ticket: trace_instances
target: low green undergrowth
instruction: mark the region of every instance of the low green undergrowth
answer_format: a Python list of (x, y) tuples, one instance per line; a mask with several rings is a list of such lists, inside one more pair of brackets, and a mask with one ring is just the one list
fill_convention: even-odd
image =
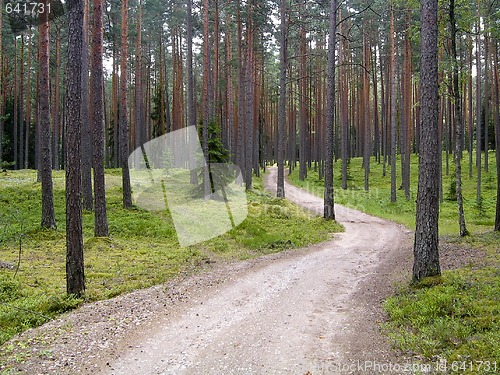
[[(398, 159), (396, 202), (390, 202), (391, 190), (391, 170), (388, 164), (385, 177), (383, 173), (383, 164), (375, 163), (375, 158), (371, 159), (369, 181), (370, 190), (364, 191), (364, 169), (362, 165), (362, 158), (352, 158), (348, 166), (347, 190), (340, 188), (342, 180), (341, 176), (342, 160), (335, 162), (334, 171), (335, 202), (380, 217), (394, 221), (404, 225), (411, 229), (415, 228), (415, 211), (418, 181), (418, 156), (411, 155), (410, 200), (406, 200), (404, 189), (400, 189), (401, 183), (401, 171)], [(467, 164), (468, 156), (464, 153), (463, 172), (462, 176), (465, 218), (469, 231), (476, 233), (488, 231), (493, 228), (495, 219), (496, 187), (496, 168), (494, 152), (489, 153), (489, 172), (482, 171), (482, 187), (480, 204), (476, 203), (477, 170), (474, 165), (473, 176), (469, 177)], [(440, 235), (450, 235), (459, 233), (457, 201), (453, 199), (453, 189), (454, 173), (451, 167), (446, 176), (445, 157), (443, 153), (443, 182), (442, 201), (440, 205)], [(322, 198), (324, 190), (324, 180), (319, 178), (318, 170), (311, 169), (308, 172), (308, 177), (303, 181), (299, 181), (299, 169), (297, 166), (288, 177), (290, 182), (309, 191)]]
[(447, 363), (450, 370), (453, 364), (456, 368), (454, 372), (476, 374), (494, 373), (494, 365), (499, 372), (500, 360), (500, 283), (500, 233), (491, 232), (482, 235), (472, 236), (462, 239), (455, 237), (447, 240), (474, 249), (485, 249), (487, 254), (481, 266), (468, 267), (444, 272), (441, 278), (428, 282), (424, 279), (423, 283), (402, 288), (396, 295), (388, 299), (384, 305), (389, 317), (388, 322), (384, 324), (384, 330), (393, 342), (394, 346), (406, 353), (422, 356), (429, 362)]
[(276, 199), (263, 192), (261, 179), (255, 178), (255, 189), (247, 193), (249, 214), (244, 222), (224, 235), (199, 244), (187, 247), (179, 247), (172, 219), (168, 211), (150, 212), (136, 207), (130, 210), (123, 210), (121, 200), (121, 175), (118, 170), (108, 170), (106, 177), (108, 214), (110, 238), (94, 238), (93, 233), (94, 216), (92, 212), (84, 212), (83, 217), (86, 285), (85, 299), (76, 299), (66, 296), (65, 281), (65, 217), (64, 172), (54, 172), (54, 193), (57, 230), (40, 230), (41, 200), (40, 184), (36, 180), (36, 171), (14, 171), (0, 174), (0, 345), (17, 333), (39, 325), (85, 302), (105, 299), (130, 291), (161, 283), (182, 272), (194, 272), (202, 268), (207, 263), (245, 259), (286, 249), (297, 248), (328, 239), (341, 228), (338, 224), (311, 216), (301, 209), (285, 200)]
[[(440, 232), (443, 242), (450, 242), (473, 251), (486, 250), (486, 257), (481, 263), (462, 268), (443, 272), (441, 277), (429, 278), (415, 286), (404, 286), (383, 304), (388, 314), (388, 321), (383, 324), (383, 330), (391, 340), (394, 346), (406, 354), (420, 358), (432, 365), (438, 372), (447, 366), (448, 373), (491, 374), (500, 372), (500, 233), (492, 231), (495, 217), (496, 185), (494, 155), (490, 155), (490, 173), (483, 172), (481, 203), (476, 203), (476, 170), (474, 166), (473, 177), (469, 177), (464, 162), (463, 187), (465, 212), (468, 228), (472, 235), (461, 239), (458, 235), (457, 202), (453, 200), (453, 172), (443, 178), (443, 201), (440, 206)], [(335, 164), (335, 202), (381, 217), (395, 221), (413, 229), (415, 225), (415, 208), (418, 162), (417, 157), (411, 156), (411, 199), (407, 202), (403, 190), (397, 190), (397, 202), (390, 203), (390, 166), (384, 177), (381, 164), (372, 163), (370, 174), (370, 191), (364, 191), (364, 171), (361, 158), (353, 158), (349, 165), (348, 190), (341, 190), (341, 160)], [(317, 171), (309, 170), (307, 179), (300, 182), (297, 168), (288, 177), (291, 182), (319, 196), (323, 194), (324, 181), (319, 178)], [(401, 182), (398, 169), (398, 188)], [(437, 368), (435, 363), (441, 363), (441, 368)]]

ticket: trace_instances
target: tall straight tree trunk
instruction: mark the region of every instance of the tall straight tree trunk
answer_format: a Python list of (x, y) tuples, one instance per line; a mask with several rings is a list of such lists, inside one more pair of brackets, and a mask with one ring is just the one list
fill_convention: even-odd
[(120, 135), (121, 157), (122, 176), (123, 196), (123, 208), (131, 208), (132, 204), (130, 174), (128, 163), (129, 149), (129, 129), (128, 120), (127, 97), (127, 67), (128, 45), (128, 0), (122, 0), (121, 50), (120, 71)]
[(336, 43), (337, 21), (337, 0), (330, 0), (331, 10), (330, 8), (329, 24), (328, 53), (327, 78), (327, 91), (326, 100), (327, 106), (326, 110), (325, 159), (325, 179), (324, 202), (324, 218), (335, 220), (334, 202), (333, 171), (333, 160), (334, 152), (333, 148), (334, 134), (335, 109), (336, 105), (335, 100), (335, 53)]
[(457, 35), (455, 12), (455, 0), (450, 0), (449, 11), (451, 34), (451, 43), (453, 70), (453, 92), (455, 115), (455, 182), (458, 208), (459, 224), (459, 231), (461, 237), (468, 235), (468, 231), (466, 226), (463, 203), (462, 188), (462, 178), (461, 173), (462, 169), (461, 165), (462, 155), (462, 134), (463, 130), (462, 107), (461, 108), (462, 100), (459, 89), (459, 75), (458, 66), (459, 62), (456, 43)]
[(404, 128), (404, 140), (402, 143), (404, 147), (402, 154), (404, 154), (403, 171), (403, 186), (405, 193), (405, 197), (407, 201), (410, 200), (410, 169), (411, 147), (412, 119), (412, 51), (410, 38), (411, 20), (411, 12), (407, 10), (406, 21), (405, 43), (404, 50), (404, 70), (403, 77), (404, 81), (403, 86), (404, 90), (403, 91), (404, 98), (403, 102), (404, 106), (404, 112), (403, 110), (404, 120), (402, 123)]
[[(206, 162), (209, 163), (209, 136), (210, 114), (211, 103), (210, 80), (210, 67), (209, 24), (209, 0), (204, 0), (203, 3), (203, 117), (202, 140), (202, 147)], [(203, 178), (204, 194), (206, 198), (211, 192), (208, 168), (204, 168)]]
[(21, 170), (24, 166), (24, 113), (24, 45), (25, 43), (24, 34), (21, 34), (20, 68), (19, 97), (19, 159), (19, 167)]
[[(56, 229), (53, 195), (52, 169), (51, 156), (50, 102), (49, 65), (50, 52), (49, 45), (49, 27), (48, 12), (40, 13), (40, 23), (39, 27), (40, 41), (39, 80), (40, 96), (39, 94), (40, 108), (40, 170), (42, 190), (42, 217), (41, 224), (42, 228), (47, 228)], [(43, 0), (44, 6), (48, 5), (48, 0)]]
[[(19, 142), (18, 137), (19, 132), (18, 127), (18, 116), (19, 112), (18, 107), (18, 82), (17, 78), (18, 70), (18, 53), (17, 38), (14, 38), (14, 51), (15, 49), (14, 56), (14, 83), (13, 114), (13, 155), (14, 169), (19, 169), (18, 146)], [(41, 46), (41, 39), (40, 44)]]
[(395, 54), (394, 27), (394, 5), (391, 0), (390, 30), (390, 53), (389, 51), (390, 59), (390, 73), (389, 77), (390, 83), (390, 148), (391, 170), (391, 195), (390, 202), (396, 202), (396, 77)]
[[(484, 61), (484, 155), (484, 169), (486, 173), (488, 173), (489, 165), (488, 153), (489, 149), (489, 112), (489, 96), (490, 92), (489, 83), (489, 39), (488, 32), (485, 32), (484, 44), (485, 48)], [(486, 28), (490, 27), (486, 24)]]
[(56, 32), (56, 52), (54, 88), (53, 118), (53, 130), (53, 165), (55, 170), (60, 170), (59, 151), (59, 126), (60, 120), (59, 113), (60, 91), (59, 93), (60, 79), (60, 49), (61, 45), (60, 37), (60, 33), (59, 28)]
[(481, 79), (482, 75), (481, 62), (481, 44), (480, 35), (481, 31), (480, 22), (480, 13), (479, 0), (478, 0), (477, 21), (476, 50), (476, 67), (477, 71), (476, 76), (476, 156), (477, 178), (476, 198), (476, 202), (479, 206), (482, 200), (481, 195), (481, 179), (482, 171), (481, 150), (482, 146), (481, 142), (482, 138), (482, 111), (481, 98), (482, 94), (481, 87)]
[[(187, 78), (188, 82), (187, 101), (187, 126), (196, 126), (196, 110), (194, 100), (194, 88), (193, 65), (193, 37), (192, 14), (192, 0), (186, 0), (186, 5), (187, 9), (186, 16), (187, 38)], [(198, 184), (197, 173), (195, 168), (191, 168), (190, 181), (193, 184)], [(190, 159), (191, 167), (194, 167), (194, 160), (192, 159), (190, 153)]]
[(84, 259), (82, 225), (81, 180), (81, 135), (82, 121), (81, 117), (82, 97), (82, 74), (83, 67), (82, 58), (84, 45), (83, 41), (84, 37), (83, 19), (84, 15), (82, 0), (68, 0), (68, 44), (67, 87), (67, 124), (65, 129), (66, 177), (66, 281), (68, 294), (80, 296), (85, 291)]
[(92, 180), (92, 138), (89, 108), (89, 40), (88, 36), (89, 24), (89, 0), (84, 0), (84, 39), (82, 61), (82, 89), (82, 123), (83, 131), (81, 132), (82, 152), (81, 156), (82, 162), (82, 186), (83, 210), (92, 211), (93, 207)]
[[(306, 89), (306, 77), (307, 73), (306, 66), (307, 62), (306, 55), (307, 51), (306, 42), (306, 36), (305, 21), (303, 18), (299, 34), (299, 48), (300, 52), (299, 65), (299, 88), (298, 92), (299, 110), (300, 129), (299, 134), (300, 134), (299, 147), (299, 178), (302, 182), (307, 176), (307, 167), (306, 160), (307, 162), (306, 154), (308, 138), (307, 129), (307, 121), (306, 98), (307, 94)], [(303, 12), (305, 3), (300, 3), (301, 17), (304, 17)]]
[[(24, 157), (25, 163), (24, 168), (27, 169), (29, 168), (29, 144), (30, 136), (31, 114), (31, 70), (32, 48), (32, 36), (31, 29), (29, 29), (28, 36), (28, 46), (27, 69), (26, 92), (26, 119), (25, 142), (25, 159)], [(1, 73), (1, 66), (0, 71)], [(1, 155), (0, 160), (1, 162)]]
[(500, 102), (500, 86), (499, 78), (498, 69), (499, 71), (498, 56), (499, 51), (498, 48), (498, 43), (499, 42), (495, 41), (494, 48), (493, 60), (494, 88), (494, 96), (493, 94), (494, 105), (493, 106), (494, 116), (496, 155), (497, 188), (496, 207), (496, 212), (494, 230), (496, 231), (500, 231), (500, 116), (499, 112)]
[(254, 33), (252, 20), (253, 12), (253, 0), (249, 0), (248, 4), (246, 32), (246, 48), (245, 77), (245, 137), (246, 135), (245, 143), (246, 147), (245, 154), (245, 185), (247, 190), (252, 189), (253, 152), (253, 138), (254, 116), (253, 109), (254, 99), (253, 95), (254, 87), (253, 46), (253, 35)]
[[(3, 62), (3, 57), (2, 42), (3, 38), (0, 32), (0, 167), (3, 160), (3, 144), (4, 122), (4, 110), (5, 106), (3, 105), (5, 96), (4, 93), (4, 85)], [(2, 12), (0, 12), (0, 30), (2, 30)], [(3, 0), (0, 0), (0, 9), (3, 9)]]
[(94, 179), (94, 208), (95, 212), (94, 233), (95, 237), (105, 237), (109, 236), (107, 217), (105, 188), (104, 153), (104, 109), (103, 86), (103, 0), (93, 0), (93, 19), (92, 42), (91, 79), (91, 117), (93, 132), (93, 157)]
[(243, 50), (241, 10), (240, 9), (241, 4), (240, 0), (237, 0), (237, 18), (238, 60), (238, 110), (237, 139), (236, 160), (242, 172), (242, 175), (245, 176), (245, 131), (245, 84), (244, 86), (245, 78), (245, 66), (243, 54)]
[(437, 59), (438, 53), (437, 41), (438, 37), (438, 0), (421, 0), (421, 74), (421, 116), (418, 189), (416, 207), (416, 224), (414, 248), (413, 281), (418, 282), (426, 277), (440, 275), (439, 252), (438, 248), (439, 190), (439, 171), (440, 167), (438, 155), (439, 151), (438, 138), (438, 63)]
[(135, 87), (135, 148), (141, 147), (141, 146), (145, 141), (145, 132), (143, 120), (143, 99), (142, 76), (142, 1), (139, 0), (137, 12), (138, 12), (137, 21), (137, 26), (136, 47), (135, 45), (136, 52)]
[[(365, 172), (365, 176), (364, 180), (365, 184), (365, 191), (369, 190), (370, 161), (372, 150), (371, 136), (370, 105), (370, 79), (369, 75), (370, 65), (370, 48), (368, 37), (364, 32), (364, 59), (363, 82), (363, 102), (364, 106), (363, 110), (364, 124), (364, 138), (363, 161)], [(368, 29), (366, 24), (366, 29)]]
[[(468, 95), (468, 144), (469, 166), (469, 177), (472, 178), (473, 176), (473, 79), (472, 74), (468, 74), (468, 79), (467, 89)], [(469, 72), (471, 72), (473, 68), (473, 44), (471, 36), (468, 36), (468, 41), (469, 47), (468, 52)]]
[(279, 99), (278, 118), (277, 139), (278, 143), (277, 148), (277, 162), (278, 166), (277, 187), (277, 197), (285, 198), (284, 179), (285, 140), (286, 106), (286, 74), (288, 62), (287, 61), (287, 17), (286, 0), (281, 0), (280, 5), (280, 74)]

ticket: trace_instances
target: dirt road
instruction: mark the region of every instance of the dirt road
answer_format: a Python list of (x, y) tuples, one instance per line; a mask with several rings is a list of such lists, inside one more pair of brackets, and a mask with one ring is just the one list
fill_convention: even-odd
[[(357, 359), (386, 361), (390, 351), (379, 335), (376, 324), (380, 316), (380, 297), (370, 289), (378, 286), (373, 281), (374, 277), (386, 277), (387, 273), (377, 274), (377, 268), (381, 262), (405, 246), (409, 236), (398, 225), (337, 205), (336, 212), (337, 218), (345, 227), (345, 233), (336, 235), (334, 240), (313, 247), (299, 256), (294, 255), (280, 258), (246, 271), (244, 275), (222, 285), (206, 295), (200, 295), (184, 310), (179, 310), (154, 324), (123, 351), (116, 353), (116, 359), (108, 362), (102, 370), (102, 374), (304, 374), (339, 373), (340, 366)], [(322, 200), (287, 184), (286, 195), (288, 199), (318, 213), (322, 212)], [(266, 177), (266, 185), (269, 189), (276, 185), (276, 170), (272, 169)]]

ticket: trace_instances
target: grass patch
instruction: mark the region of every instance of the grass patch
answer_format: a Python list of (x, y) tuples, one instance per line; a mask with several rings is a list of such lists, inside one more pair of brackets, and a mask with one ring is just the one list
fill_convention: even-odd
[[(352, 158), (348, 167), (349, 174), (347, 190), (340, 189), (342, 179), (341, 175), (342, 161), (338, 160), (334, 166), (335, 202), (380, 217), (397, 222), (411, 228), (415, 228), (415, 204), (417, 192), (418, 170), (418, 156), (411, 155), (410, 200), (406, 200), (404, 190), (397, 189), (397, 202), (390, 202), (391, 180), (391, 167), (387, 164), (386, 175), (383, 177), (383, 164), (376, 163), (374, 158), (371, 159), (370, 174), (370, 191), (364, 191), (364, 170), (362, 166), (362, 158)], [(464, 152), (462, 177), (463, 183), (464, 209), (467, 226), (470, 232), (485, 232), (490, 230), (494, 227), (496, 196), (496, 167), (494, 151), (489, 153), (489, 172), (482, 171), (482, 195), (481, 204), (476, 203), (477, 168), (473, 166), (473, 176), (469, 178), (468, 169), (468, 154)], [(453, 192), (451, 187), (454, 180), (454, 173), (451, 167), (446, 176), (445, 157), (443, 153), (443, 200), (440, 206), (439, 230), (441, 235), (450, 235), (459, 233), (458, 220), (458, 210), (456, 201), (448, 199)], [(299, 169), (295, 168), (288, 178), (290, 182), (311, 192), (319, 197), (323, 197), (324, 180), (319, 178), (318, 172), (312, 169), (308, 171), (308, 177), (303, 181), (299, 181)], [(401, 187), (401, 180), (400, 159), (398, 157), (397, 187)]]
[(388, 322), (383, 325), (384, 330), (396, 347), (408, 354), (424, 356), (428, 361), (446, 360), (449, 367), (453, 362), (466, 363), (465, 367), (458, 369), (460, 373), (473, 374), (494, 373), (493, 367), (488, 372), (486, 364), (481, 367), (479, 361), (496, 362), (498, 372), (500, 349), (500, 275), (500, 255), (498, 247), (500, 240), (500, 234), (492, 233), (487, 236), (473, 236), (465, 240), (455, 239), (466, 245), (485, 248), (488, 254), (487, 259), (488, 266), (479, 269), (467, 268), (444, 272), (440, 280), (430, 280), (413, 287), (405, 287), (385, 302), (384, 307), (389, 316)]
[[(301, 209), (287, 201), (276, 199), (263, 192), (261, 179), (255, 178), (255, 189), (247, 194), (249, 202), (249, 215), (242, 224), (221, 236), (199, 244), (183, 248), (179, 246), (172, 220), (168, 211), (151, 212), (137, 208), (126, 210), (122, 208), (121, 174), (119, 170), (106, 170), (108, 216), (110, 233), (110, 238), (94, 238), (93, 233), (94, 217), (92, 212), (83, 212), (83, 224), (85, 257), (86, 289), (84, 301), (66, 297), (65, 280), (65, 210), (64, 171), (55, 171), (53, 175), (55, 210), (58, 230), (40, 230), (41, 208), (41, 186), (36, 180), (36, 171), (23, 170), (0, 173), (0, 345), (26, 329), (37, 326), (82, 303), (109, 298), (126, 292), (159, 284), (184, 271), (192, 272), (201, 268), (208, 260), (225, 261), (244, 259), (292, 248), (297, 248), (329, 239), (333, 232), (340, 231), (341, 227), (336, 223), (311, 216)], [(17, 266), (19, 254), (19, 240), (22, 244), (20, 269), (14, 278), (15, 270), (1, 265)]]

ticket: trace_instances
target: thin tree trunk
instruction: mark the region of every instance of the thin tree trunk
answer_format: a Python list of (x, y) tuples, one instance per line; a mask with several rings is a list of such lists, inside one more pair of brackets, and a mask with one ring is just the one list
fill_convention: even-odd
[(395, 54), (394, 29), (394, 5), (392, 1), (391, 3), (390, 32), (389, 40), (390, 39), (390, 90), (390, 142), (391, 174), (391, 195), (390, 202), (396, 202), (396, 77)]
[(325, 180), (324, 203), (324, 218), (335, 220), (334, 202), (333, 171), (333, 159), (334, 149), (333, 151), (335, 110), (336, 105), (335, 96), (335, 53), (336, 43), (337, 21), (337, 0), (331, 0), (330, 4), (331, 6), (329, 20), (328, 58), (327, 73), (327, 93), (326, 100), (327, 106), (326, 110), (325, 159)]
[(127, 209), (132, 207), (131, 187), (130, 178), (130, 173), (128, 164), (129, 148), (129, 129), (128, 120), (127, 97), (127, 67), (128, 45), (128, 0), (122, 0), (122, 12), (121, 45), (120, 75), (120, 134), (121, 156), (122, 177), (123, 195), (123, 207)]
[(500, 90), (499, 85), (500, 85), (498, 72), (499, 68), (498, 59), (498, 43), (499, 42), (495, 41), (493, 58), (494, 68), (493, 66), (494, 80), (494, 94), (493, 98), (494, 102), (493, 108), (494, 114), (495, 136), (496, 146), (496, 161), (497, 183), (496, 211), (494, 230), (496, 231), (500, 231), (500, 116), (499, 112), (500, 102)]
[(82, 61), (82, 113), (82, 123), (83, 131), (81, 132), (82, 152), (81, 158), (82, 160), (82, 186), (83, 210), (92, 211), (93, 207), (92, 180), (92, 142), (89, 107), (89, 40), (88, 36), (89, 24), (89, 0), (84, 0), (84, 39)]
[(19, 97), (18, 101), (19, 105), (19, 167), (21, 170), (24, 166), (24, 130), (25, 126), (24, 121), (24, 75), (24, 45), (25, 43), (24, 34), (21, 34), (21, 49), (20, 68)]
[(438, 246), (439, 193), (439, 172), (440, 168), (438, 154), (439, 150), (438, 141), (438, 68), (437, 60), (438, 52), (437, 44), (438, 34), (438, 24), (437, 20), (438, 8), (437, 0), (421, 0), (421, 119), (420, 138), (418, 190), (416, 208), (416, 225), (414, 247), (413, 282), (420, 282), (424, 277), (440, 275), (440, 270)]
[[(55, 229), (56, 225), (54, 207), (52, 174), (51, 151), (50, 122), (50, 107), (49, 60), (50, 55), (49, 44), (49, 29), (48, 12), (40, 14), (40, 20), (39, 31), (40, 37), (39, 84), (40, 92), (39, 96), (40, 106), (40, 170), (42, 189), (42, 217), (41, 224), (42, 228), (48, 228)], [(48, 0), (42, 0), (45, 7), (48, 3)]]
[(286, 0), (281, 0), (280, 5), (280, 75), (278, 120), (277, 139), (278, 143), (277, 152), (278, 176), (277, 177), (277, 197), (281, 198), (285, 198), (284, 179), (285, 140), (286, 104), (286, 74), (288, 62), (287, 61), (287, 17)]
[(56, 52), (54, 88), (53, 118), (53, 130), (54, 128), (53, 137), (53, 165), (55, 170), (60, 170), (59, 159), (59, 124), (60, 120), (59, 113), (60, 93), (59, 91), (60, 79), (59, 74), (60, 76), (60, 33), (59, 28), (56, 33)]
[[(29, 168), (29, 144), (30, 136), (31, 114), (31, 69), (32, 47), (32, 36), (31, 29), (29, 29), (28, 36), (28, 45), (27, 69), (26, 92), (26, 114), (25, 147), (25, 155), (24, 159), (25, 163), (24, 168), (27, 169)], [(0, 160), (1, 162), (1, 155)], [(1, 72), (1, 66), (0, 69)]]
[(15, 49), (14, 58), (14, 87), (13, 110), (13, 153), (14, 169), (19, 169), (18, 146), (19, 142), (18, 137), (19, 130), (18, 129), (19, 125), (18, 124), (18, 116), (19, 112), (18, 107), (18, 82), (17, 78), (18, 70), (18, 54), (17, 37), (14, 40), (14, 51)]
[(479, 15), (480, 17), (479, 8), (479, 0), (478, 1), (478, 13), (476, 44), (476, 67), (477, 71), (476, 78), (476, 156), (477, 178), (476, 198), (476, 202), (479, 206), (482, 200), (481, 195), (481, 171), (482, 165), (481, 156), (482, 124), (481, 87), (481, 75), (482, 77), (481, 60), (480, 26)]
[[(4, 122), (4, 97), (5, 99), (4, 90), (4, 85), (3, 62), (3, 57), (2, 42), (3, 40), (2, 33), (0, 33), (0, 168), (2, 167), (3, 155), (3, 144)], [(0, 30), (2, 30), (2, 13), (4, 12), (0, 12)], [(3, 9), (3, 0), (0, 0), (0, 9)]]
[(453, 92), (455, 115), (455, 180), (458, 209), (459, 221), (459, 231), (461, 237), (468, 235), (468, 231), (466, 226), (463, 203), (462, 188), (461, 164), (462, 154), (462, 138), (463, 124), (461, 103), (462, 99), (460, 95), (459, 86), (459, 79), (457, 45), (456, 47), (457, 32), (455, 14), (455, 0), (450, 0), (449, 12), (451, 31), (451, 43), (453, 70)]
[(94, 207), (95, 211), (94, 234), (97, 237), (105, 237), (109, 236), (107, 217), (105, 187), (104, 154), (104, 109), (103, 84), (103, 0), (93, 0), (93, 20), (92, 43), (91, 78), (91, 117), (93, 132), (93, 157), (94, 179)]

